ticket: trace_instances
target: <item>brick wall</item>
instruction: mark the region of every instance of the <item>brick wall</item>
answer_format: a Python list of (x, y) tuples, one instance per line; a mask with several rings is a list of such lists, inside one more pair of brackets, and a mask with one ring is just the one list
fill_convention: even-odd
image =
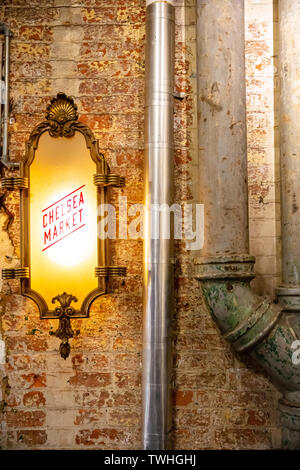
[[(1, 334), (6, 346), (6, 359), (0, 360), (1, 380), (1, 446), (5, 449), (135, 449), (141, 446), (141, 409), (142, 242), (134, 240), (118, 240), (112, 247), (113, 262), (128, 267), (127, 279), (113, 282), (113, 294), (99, 299), (93, 305), (89, 319), (77, 320), (74, 327), (82, 332), (71, 341), (71, 355), (65, 362), (58, 354), (59, 341), (49, 335), (49, 328), (57, 328), (56, 321), (40, 321), (37, 308), (33, 302), (19, 295), (18, 282), (2, 283)], [(143, 202), (143, 139), (145, 2), (141, 0), (30, 0), (4, 0), (0, 13), (0, 20), (8, 23), (14, 33), (11, 55), (11, 112), (14, 122), (10, 127), (10, 152), (13, 159), (20, 160), (24, 153), (24, 145), (33, 126), (42, 120), (49, 99), (59, 91), (72, 95), (79, 109), (80, 119), (93, 129), (112, 171), (125, 176), (127, 184), (122, 191), (130, 203)], [(186, 251), (184, 242), (176, 242), (176, 306), (174, 330), (174, 358), (173, 381), (175, 447), (179, 449), (268, 448), (280, 446), (276, 409), (277, 392), (267, 379), (245, 357), (237, 357), (222, 339), (205, 306), (197, 282), (193, 278), (193, 252)], [(175, 99), (175, 199), (180, 203), (197, 201), (196, 61), (195, 0), (178, 0), (176, 10), (176, 91), (183, 94)], [(249, 121), (249, 181), (252, 228), (264, 216), (253, 185), (263, 183), (267, 171), (272, 172), (273, 152), (271, 142), (267, 148), (261, 141), (256, 145), (251, 137), (251, 127), (260, 124), (266, 143), (273, 139), (272, 102), (265, 104), (270, 97), (271, 77), (262, 72), (260, 86), (250, 63), (261, 57), (261, 50), (269, 58), (271, 50), (259, 49), (257, 43), (270, 32), (271, 15), (265, 19), (266, 27), (256, 20), (255, 11), (258, 2), (247, 0), (247, 74)], [(16, 263), (19, 255), (19, 218), (18, 193), (3, 193), (0, 215), (1, 229), (1, 268)], [(261, 224), (261, 231), (256, 238), (252, 231), (252, 241), (271, 236)], [(112, 192), (113, 201), (117, 201), (119, 189)], [(265, 273), (263, 264), (260, 273), (273, 276), (276, 271)]]
[(247, 114), (248, 148), (250, 243), (251, 253), (256, 256), (256, 278), (252, 284), (257, 293), (274, 296), (274, 290), (280, 279), (280, 180), (277, 107), (278, 99), (278, 0), (247, 0), (245, 4), (245, 19), (246, 59)]

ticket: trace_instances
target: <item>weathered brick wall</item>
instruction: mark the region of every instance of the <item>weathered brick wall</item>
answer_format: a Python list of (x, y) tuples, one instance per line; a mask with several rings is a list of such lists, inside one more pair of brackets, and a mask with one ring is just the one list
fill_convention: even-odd
[[(139, 448), (141, 427), (141, 386), (142, 268), (142, 241), (118, 240), (112, 246), (113, 262), (128, 267), (127, 279), (113, 282), (114, 293), (95, 302), (89, 319), (76, 321), (75, 329), (80, 329), (80, 335), (71, 340), (71, 356), (64, 362), (58, 354), (59, 341), (49, 335), (49, 329), (58, 327), (55, 321), (40, 321), (37, 309), (33, 302), (19, 295), (18, 282), (2, 283), (1, 333), (6, 345), (6, 360), (0, 360), (2, 385), (1, 426), (1, 446), (5, 449), (86, 449)], [(60, 90), (73, 96), (79, 108), (80, 118), (93, 129), (112, 171), (125, 176), (127, 184), (122, 191), (130, 203), (143, 202), (143, 139), (145, 2), (141, 0), (27, 0), (4, 0), (4, 5), (0, 10), (0, 20), (8, 23), (14, 33), (11, 55), (11, 114), (15, 121), (10, 128), (10, 152), (13, 159), (20, 160), (24, 152), (24, 144), (33, 126), (43, 119), (45, 108), (51, 98)], [(269, 448), (280, 445), (276, 409), (277, 392), (260, 371), (256, 373), (253, 365), (246, 366), (222, 339), (203, 302), (198, 281), (193, 280), (193, 260), (195, 253), (186, 251), (184, 242), (176, 242), (176, 299), (174, 357), (174, 425), (175, 447), (179, 449), (256, 448)], [(176, 92), (183, 93), (175, 99), (175, 198), (180, 203), (197, 201), (196, 61), (195, 0), (178, 0), (176, 10)], [(0, 215), (1, 229), (1, 267), (13, 265), (19, 257), (19, 234), (18, 193), (4, 193)], [(250, 157), (250, 193), (262, 170), (264, 159), (257, 162), (257, 170), (252, 164), (255, 146), (249, 133)], [(249, 113), (249, 124), (257, 121), (257, 115), (262, 109), (259, 101)], [(261, 54), (247, 39), (248, 53)], [(112, 199), (117, 202), (119, 190), (112, 190)], [(257, 1), (247, 1), (248, 9), (254, 9)], [(247, 34), (254, 30), (249, 19)], [(256, 93), (253, 83), (252, 92), (254, 102)]]
[[(56, 321), (40, 321), (37, 309), (33, 302), (18, 295), (4, 297), (2, 305), (2, 332), (6, 342), (7, 364), (3, 367), (4, 407), (2, 438), (4, 448), (138, 448), (140, 444), (140, 398), (142, 283), (142, 241), (124, 240), (111, 246), (114, 263), (128, 266), (128, 276), (124, 282), (115, 281), (114, 294), (94, 303), (89, 320), (78, 320), (73, 328), (81, 330), (81, 334), (71, 342), (72, 356), (65, 361), (60, 358), (58, 351), (59, 339), (49, 336), (50, 327), (57, 328)], [(1, 9), (1, 19), (8, 23), (14, 34), (11, 51), (11, 110), (15, 120), (10, 129), (10, 153), (13, 158), (19, 160), (23, 157), (25, 143), (33, 126), (42, 120), (50, 97), (61, 91), (74, 97), (82, 120), (93, 129), (112, 171), (125, 176), (128, 184), (122, 192), (129, 202), (143, 202), (143, 120), (144, 28), (145, 10), (143, 1), (37, 1), (5, 1), (5, 7)], [(10, 218), (9, 235), (17, 258), (19, 248), (18, 193), (5, 196), (5, 210)], [(14, 292), (18, 294), (18, 283), (9, 283)], [(3, 291), (8, 295), (10, 287), (3, 285)], [(112, 190), (113, 199), (117, 197), (119, 190)], [(12, 248), (5, 246), (3, 255)]]

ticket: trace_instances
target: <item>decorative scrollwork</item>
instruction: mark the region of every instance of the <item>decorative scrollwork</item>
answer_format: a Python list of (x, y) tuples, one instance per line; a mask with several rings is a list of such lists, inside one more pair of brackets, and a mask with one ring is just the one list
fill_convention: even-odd
[(73, 302), (71, 301), (77, 302), (78, 299), (74, 296), (65, 292), (62, 294), (57, 296), (52, 299), (52, 303), (55, 303), (57, 300), (60, 304), (60, 307), (55, 307), (55, 312), (59, 321), (59, 325), (58, 329), (54, 332), (50, 332), (50, 335), (53, 335), (61, 339), (62, 341), (60, 345), (60, 355), (65, 359), (69, 356), (70, 352), (70, 346), (68, 340), (74, 336), (74, 332), (71, 326), (70, 319), (75, 312), (74, 308), (69, 305)]
[(72, 98), (60, 92), (56, 97), (52, 99), (50, 104), (47, 108), (46, 120), (42, 122), (37, 126), (34, 129), (29, 138), (29, 142), (35, 150), (37, 147), (39, 138), (42, 133), (48, 130), (51, 137), (70, 137), (74, 136), (75, 128), (79, 124), (77, 121), (78, 117), (77, 108)]

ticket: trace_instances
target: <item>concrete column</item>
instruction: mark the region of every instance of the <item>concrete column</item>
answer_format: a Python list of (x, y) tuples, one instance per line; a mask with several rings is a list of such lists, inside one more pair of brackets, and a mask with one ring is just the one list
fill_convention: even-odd
[(201, 252), (202, 256), (212, 255), (249, 253), (248, 233), (247, 173), (245, 63), (244, 18), (244, 0), (197, 0), (197, 37), (198, 119), (200, 182), (200, 202), (204, 204), (205, 218), (204, 247)]
[[(284, 309), (286, 321), (290, 326), (297, 333), (294, 338), (295, 342), (300, 336), (300, 202), (300, 0), (279, 0), (278, 5), (279, 31), (279, 63), (280, 91), (279, 114), (281, 176), (281, 212), (282, 258), (282, 284), (277, 290), (277, 297)], [(291, 449), (300, 449), (300, 391), (286, 392), (280, 403), (280, 414), (283, 427), (283, 447)], [(291, 346), (294, 348), (296, 342)]]

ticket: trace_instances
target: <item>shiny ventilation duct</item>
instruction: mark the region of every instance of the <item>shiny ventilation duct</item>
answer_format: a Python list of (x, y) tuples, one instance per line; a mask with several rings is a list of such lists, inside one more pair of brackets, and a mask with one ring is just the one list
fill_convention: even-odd
[(145, 140), (145, 201), (146, 209), (144, 255), (144, 307), (143, 330), (143, 369), (142, 386), (143, 408), (143, 448), (157, 450), (170, 448), (171, 420), (171, 326), (173, 311), (173, 269), (172, 256), (173, 244), (169, 237), (165, 237), (169, 223), (168, 211), (159, 211), (161, 204), (172, 205), (173, 195), (173, 109), (174, 77), (174, 5), (165, 1), (148, 2), (146, 10), (146, 62)]

